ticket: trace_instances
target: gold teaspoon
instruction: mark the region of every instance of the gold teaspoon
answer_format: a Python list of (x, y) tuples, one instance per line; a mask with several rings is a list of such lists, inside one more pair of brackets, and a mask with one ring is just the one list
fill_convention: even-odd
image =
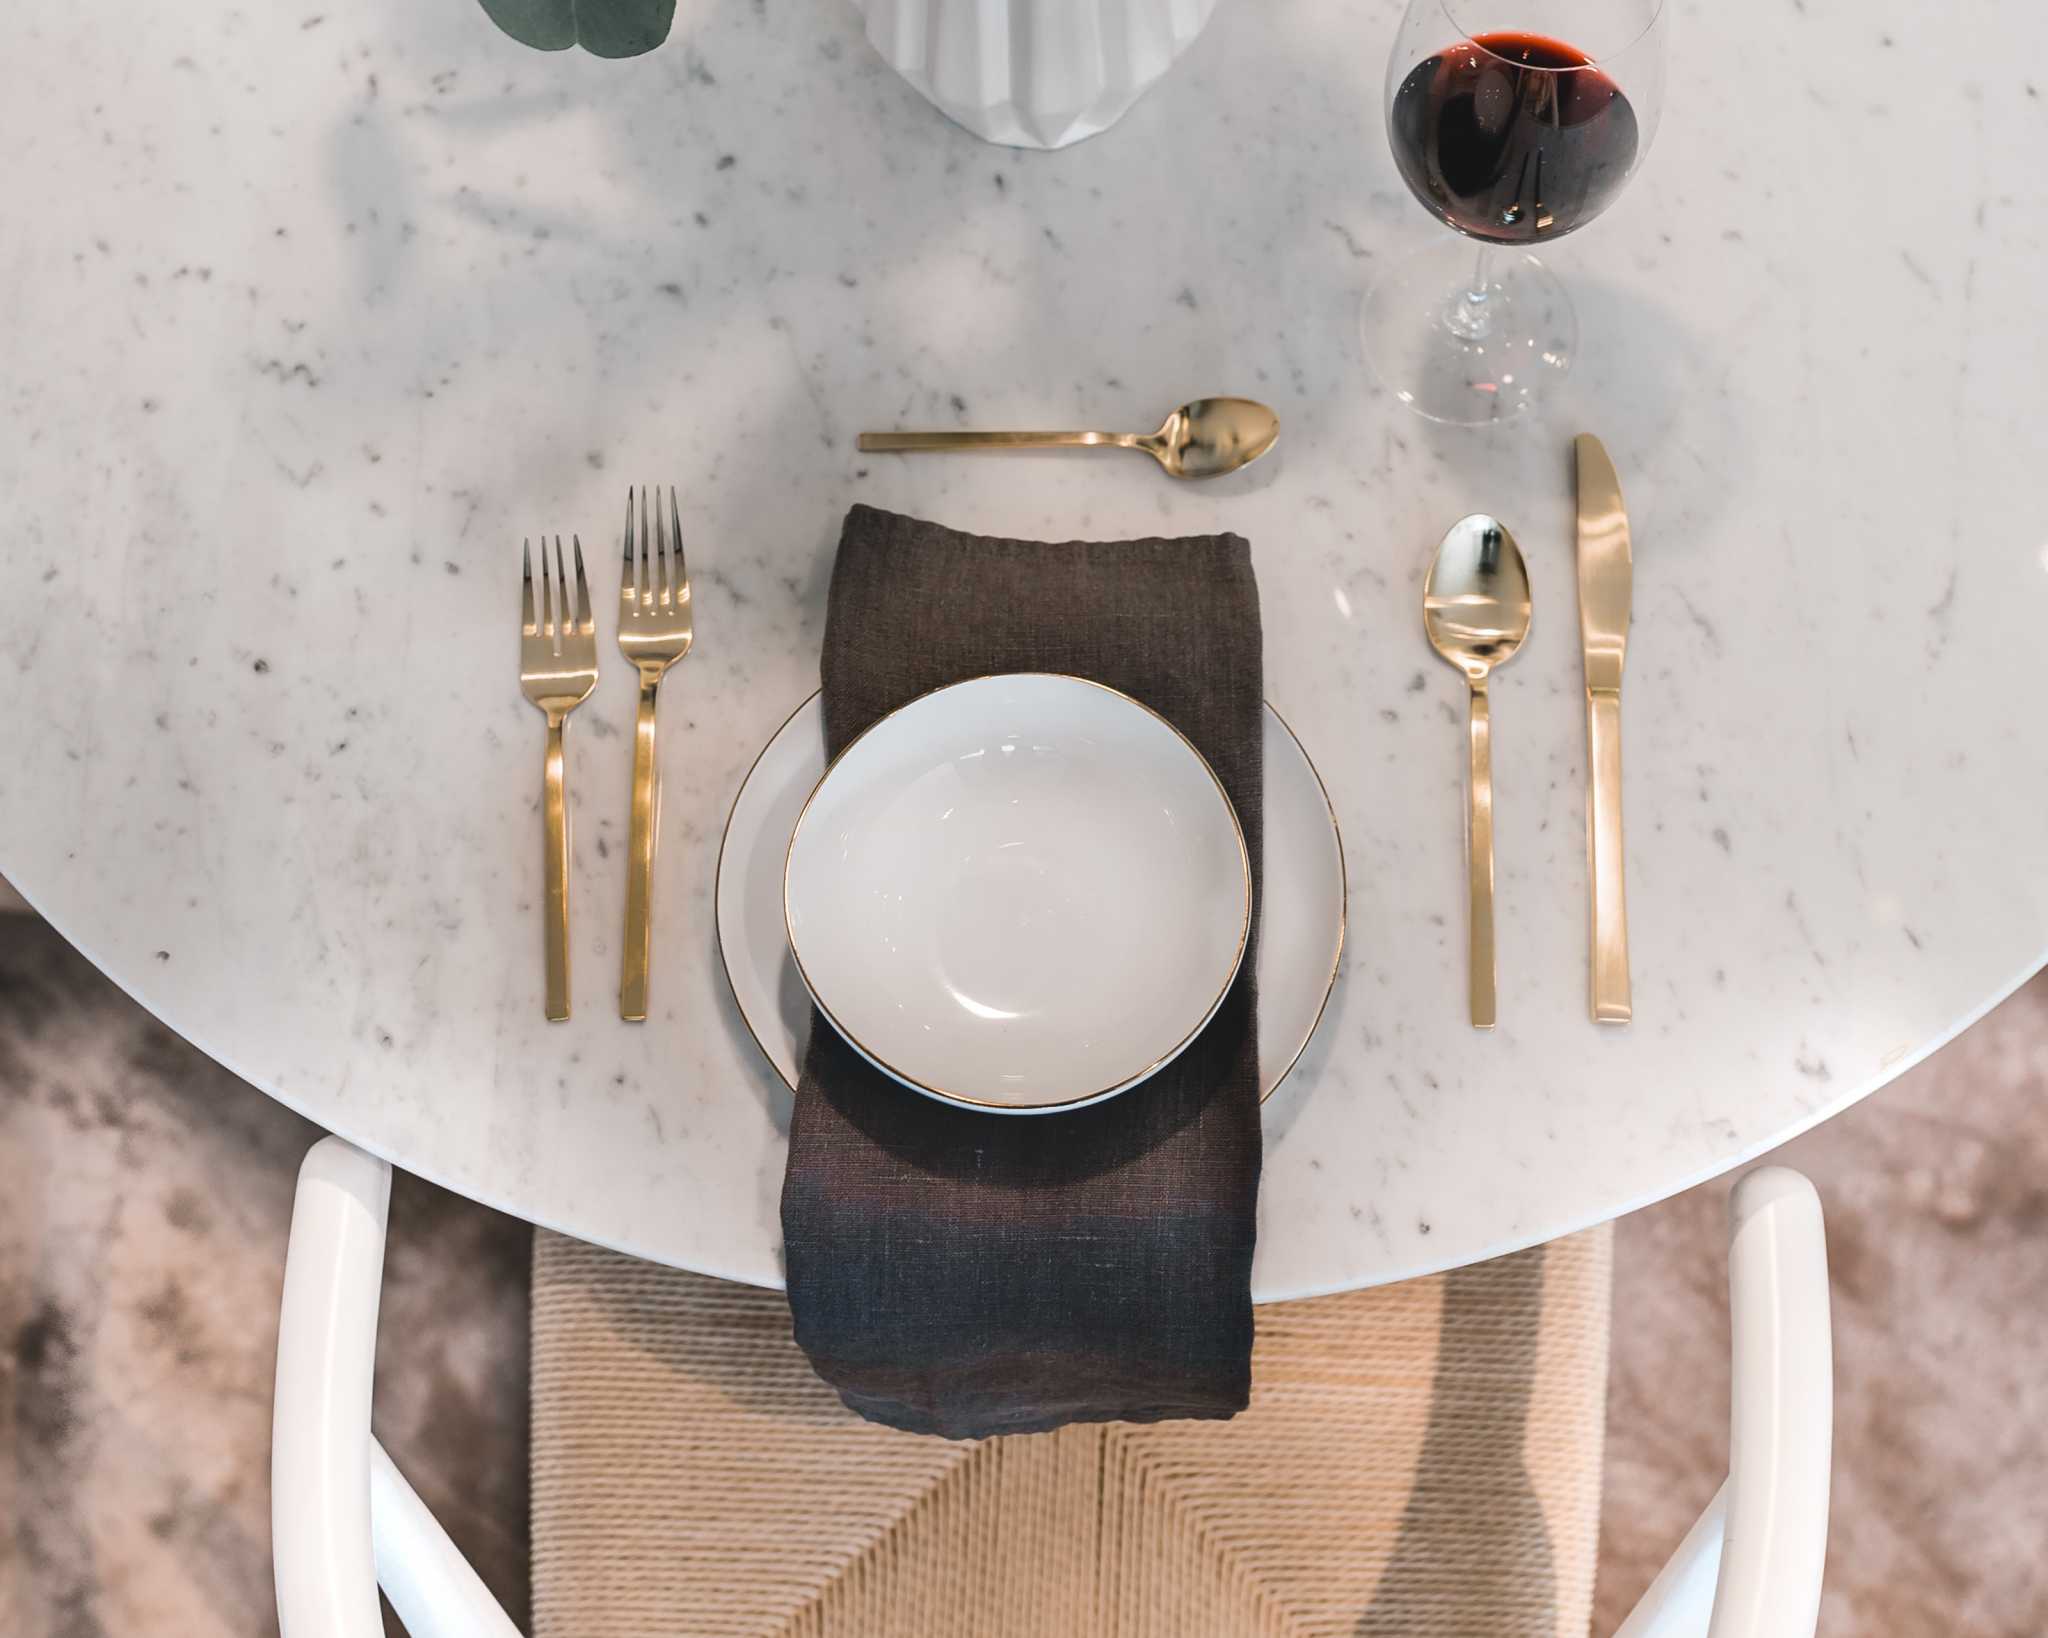
[(1271, 449), (1280, 428), (1276, 414), (1263, 404), (1243, 398), (1221, 397), (1196, 400), (1173, 411), (1155, 434), (1078, 431), (906, 431), (861, 433), (857, 446), (864, 452), (899, 452), (997, 448), (1006, 449), (1103, 446), (1139, 450), (1154, 457), (1172, 477), (1187, 479), (1212, 477), (1238, 470)]
[(1497, 1015), (1493, 901), (1493, 805), (1490, 766), (1490, 720), (1487, 686), (1491, 671), (1511, 658), (1526, 639), (1531, 619), (1531, 596), (1525, 565), (1514, 540), (1498, 519), (1476, 513), (1455, 523), (1440, 543), (1424, 588), (1424, 626), (1432, 649), (1466, 676), (1470, 699), (1468, 858), (1470, 1021), (1475, 1028), (1493, 1028)]

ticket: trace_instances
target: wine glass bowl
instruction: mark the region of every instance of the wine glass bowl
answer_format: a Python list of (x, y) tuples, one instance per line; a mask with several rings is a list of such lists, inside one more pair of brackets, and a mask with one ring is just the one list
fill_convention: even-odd
[[(1561, 284), (1525, 249), (1586, 224), (1612, 203), (1647, 151), (1661, 113), (1666, 49), (1667, 0), (1410, 0), (1388, 63), (1385, 125), (1397, 168), (1412, 193), (1437, 218), (1479, 245), (1476, 251), (1446, 240), (1406, 260), (1368, 293), (1361, 320), (1368, 358), (1395, 395), (1431, 419), (1474, 425), (1526, 410), (1569, 367), (1577, 339), (1576, 317)], [(1526, 253), (1498, 258), (1491, 247), (1510, 247)]]
[(1387, 125), (1396, 163), (1411, 193), (1449, 225), (1474, 238), (1502, 244), (1525, 244), (1572, 230), (1603, 210), (1625, 181), (1639, 148), (1638, 122), (1626, 93), (1575, 49), (1541, 35), (1500, 32), (1458, 42), (1412, 68), (1389, 99)]

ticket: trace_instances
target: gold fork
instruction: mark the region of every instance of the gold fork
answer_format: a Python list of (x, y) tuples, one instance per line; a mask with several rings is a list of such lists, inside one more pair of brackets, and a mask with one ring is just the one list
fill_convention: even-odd
[(647, 1015), (651, 937), (652, 874), (658, 821), (658, 772), (656, 756), (656, 715), (658, 687), (667, 670), (689, 653), (693, 638), (691, 594), (682, 544), (676, 491), (670, 487), (670, 515), (665, 525), (656, 496), (650, 531), (646, 487), (638, 489), (639, 515), (637, 537), (635, 527), (635, 491), (629, 489), (624, 536), (624, 562), (620, 597), (619, 643), (627, 659), (637, 667), (640, 683), (633, 775), (625, 930), (619, 1003), (621, 1019), (643, 1022)]
[(564, 778), (564, 730), (568, 713), (590, 695), (597, 681), (597, 649), (580, 542), (573, 537), (576, 597), (572, 614), (560, 539), (554, 538), (554, 574), (549, 573), (547, 541), (543, 536), (540, 609), (537, 619), (530, 543), (523, 544), (521, 683), (524, 696), (545, 714), (548, 726), (545, 772), (544, 839), (546, 1015), (553, 1022), (570, 1017), (568, 935), (568, 832)]

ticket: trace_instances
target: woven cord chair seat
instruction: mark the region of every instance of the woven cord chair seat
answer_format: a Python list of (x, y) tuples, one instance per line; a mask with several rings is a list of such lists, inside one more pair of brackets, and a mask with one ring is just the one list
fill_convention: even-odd
[(542, 1231), (536, 1237), (533, 1291), (533, 1585), (535, 1638), (1169, 1638), (1398, 1634), (1406, 1638), (1585, 1638), (1593, 1593), (1610, 1314), (1611, 1230), (1599, 1229), (1490, 1263), (1400, 1285), (1261, 1308), (1251, 1409), (1233, 1421), (1091, 1426), (963, 1444), (896, 1432), (858, 1420), (814, 1374), (793, 1341), (782, 1295), (663, 1268)]

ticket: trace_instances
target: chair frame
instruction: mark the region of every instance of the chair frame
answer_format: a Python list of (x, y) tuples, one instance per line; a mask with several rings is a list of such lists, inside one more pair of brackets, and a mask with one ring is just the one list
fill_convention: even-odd
[[(381, 1638), (380, 1586), (412, 1638), (518, 1638), (518, 1630), (371, 1433), (371, 1396), (390, 1181), (389, 1165), (334, 1136), (316, 1143), (301, 1167), (288, 1246), (279, 1336), (272, 1456), (274, 1562), (281, 1638)], [(1730, 1458), (1728, 1478), (1614, 1638), (1812, 1638), (1818, 1616), (1828, 1521), (1832, 1425), (1832, 1345), (1823, 1215), (1809, 1180), (1784, 1168), (1764, 1167), (1742, 1178), (1731, 1199), (1729, 1270), (1733, 1355)]]

